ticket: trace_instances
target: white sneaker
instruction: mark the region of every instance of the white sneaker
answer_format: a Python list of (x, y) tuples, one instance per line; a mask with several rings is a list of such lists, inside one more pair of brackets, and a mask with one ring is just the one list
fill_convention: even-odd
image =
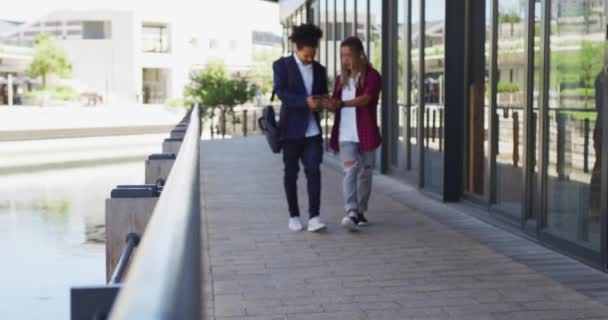
[(326, 225), (322, 223), (318, 216), (314, 218), (310, 219), (308, 225), (308, 231), (313, 232), (317, 232), (322, 230), (326, 228)]
[(341, 225), (348, 230), (352, 232), (355, 232), (360, 230), (358, 224), (358, 220), (355, 214), (351, 212), (348, 216), (344, 217), (341, 222)]
[(289, 229), (293, 231), (302, 231), (303, 229), (303, 227), (301, 219), (298, 217), (294, 217), (289, 219)]

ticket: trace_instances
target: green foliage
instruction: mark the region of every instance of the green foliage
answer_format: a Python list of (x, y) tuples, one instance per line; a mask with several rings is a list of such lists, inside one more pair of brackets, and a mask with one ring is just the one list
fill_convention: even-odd
[(520, 91), (520, 88), (518, 84), (516, 83), (507, 83), (501, 82), (497, 84), (497, 92), (500, 93), (516, 93)]
[(257, 88), (244, 78), (231, 78), (227, 73), (224, 64), (216, 62), (217, 63), (210, 63), (203, 71), (192, 72), (190, 76), (190, 84), (186, 86), (184, 94), (185, 98), (185, 105), (190, 105), (198, 102), (203, 108), (203, 115), (213, 119), (218, 108), (221, 112), (223, 118), (227, 112), (234, 114), (234, 106), (245, 103), (255, 96)]
[(281, 50), (277, 49), (272, 51), (254, 51), (252, 55), (252, 59), (253, 63), (252, 69), (250, 77), (263, 94), (271, 93), (273, 85), (273, 75), (272, 64), (277, 58), (281, 56)]
[(60, 100), (69, 101), (74, 101), (79, 99), (80, 95), (79, 93), (72, 88), (67, 86), (55, 86), (57, 87), (53, 87), (49, 88), (49, 91), (51, 98)]
[(511, 12), (503, 14), (501, 14), (499, 18), (500, 23), (516, 24), (521, 22), (522, 18), (514, 11)]
[(560, 92), (561, 97), (575, 97), (594, 98), (595, 96), (595, 88), (577, 88), (575, 89), (566, 89)]
[(33, 77), (42, 77), (43, 81), (43, 87), (46, 87), (46, 80), (48, 75), (52, 74), (56, 74), (62, 77), (68, 77), (71, 72), (71, 64), (65, 51), (56, 44), (49, 34), (40, 34), (34, 39), (35, 46), (35, 50), (33, 58), (29, 66), (28, 74)]
[(67, 86), (52, 86), (54, 87), (43, 88), (33, 91), (25, 93), (25, 96), (32, 100), (41, 99), (46, 95), (51, 99), (55, 100), (68, 101), (76, 101), (80, 98), (80, 94), (72, 88)]
[(184, 108), (188, 106), (185, 100), (180, 98), (170, 98), (172, 99), (168, 99), (165, 103), (165, 105), (171, 108)]
[[(580, 89), (577, 93), (579, 96), (584, 98), (586, 108), (590, 104), (590, 99), (593, 95), (595, 78), (598, 73), (602, 71), (604, 52), (605, 50), (602, 42), (583, 41), (580, 42), (580, 49), (575, 51), (567, 52), (562, 52), (558, 51), (551, 54), (551, 87), (563, 87), (575, 89)], [(571, 90), (568, 94), (572, 94)]]
[[(374, 35), (370, 37), (370, 42), (372, 43), (371, 47), (373, 47), (369, 50), (372, 50), (371, 55), (371, 61), (370, 61), (373, 67), (380, 72), (381, 72), (382, 68), (382, 63), (381, 59), (382, 55), (382, 49), (381, 42), (380, 38), (376, 35)], [(368, 56), (370, 55), (368, 52)]]

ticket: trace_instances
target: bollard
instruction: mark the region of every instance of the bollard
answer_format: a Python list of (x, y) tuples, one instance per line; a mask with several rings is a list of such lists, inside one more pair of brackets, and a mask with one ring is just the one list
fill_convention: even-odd
[(167, 154), (164, 153), (160, 154), (151, 154), (145, 162), (145, 184), (155, 184), (161, 186), (165, 185), (168, 177), (176, 158), (175, 154)]
[(155, 185), (121, 185), (112, 190), (110, 198), (106, 200), (105, 224), (106, 228), (106, 282), (109, 280), (119, 259), (123, 249), (127, 235), (132, 232), (143, 235), (147, 224), (152, 214), (159, 195), (159, 188)]
[(181, 146), (182, 140), (181, 138), (169, 138), (164, 140), (162, 149), (162, 153), (172, 153), (176, 155), (176, 157), (178, 153)]

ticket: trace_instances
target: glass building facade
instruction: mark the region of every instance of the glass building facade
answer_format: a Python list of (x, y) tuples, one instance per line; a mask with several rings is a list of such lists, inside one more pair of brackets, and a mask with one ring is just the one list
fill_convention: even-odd
[[(291, 26), (303, 22), (311, 22), (321, 27), (324, 33), (317, 59), (326, 66), (331, 84), (339, 69), (339, 44), (346, 36), (357, 35), (364, 41), (371, 64), (383, 74), (383, 88), (379, 118), (385, 143), (378, 152), (378, 169), (380, 173), (393, 176), (447, 202), (463, 201), (485, 209), (489, 218), (512, 224), (540, 242), (606, 270), (608, 259), (607, 239), (608, 183), (607, 165), (608, 135), (602, 128), (607, 122), (608, 85), (606, 46), (606, 0), (327, 0), (299, 1), (278, 1), (282, 8), (288, 5), (298, 9), (283, 13), (282, 20), (287, 35)], [(333, 120), (328, 113), (324, 118), (325, 133), (330, 131)], [(285, 54), (292, 49), (286, 40)]]

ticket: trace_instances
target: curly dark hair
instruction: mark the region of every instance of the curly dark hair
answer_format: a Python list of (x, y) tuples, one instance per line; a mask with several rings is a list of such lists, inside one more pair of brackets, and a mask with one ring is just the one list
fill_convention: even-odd
[(302, 49), (304, 47), (310, 47), (317, 48), (319, 44), (319, 40), (322, 38), (323, 34), (322, 30), (318, 27), (313, 24), (301, 24), (303, 25), (293, 27), (292, 32), (288, 39), (295, 43), (298, 49)]

